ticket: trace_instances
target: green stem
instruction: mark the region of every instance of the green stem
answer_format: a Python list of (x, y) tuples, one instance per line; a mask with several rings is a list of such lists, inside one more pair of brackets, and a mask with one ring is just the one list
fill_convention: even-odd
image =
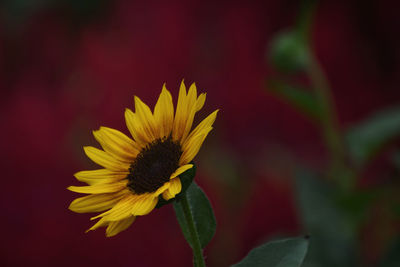
[(194, 260), (194, 266), (199, 267), (206, 267), (205, 262), (203, 256), (202, 250), (199, 237), (194, 221), (189, 205), (186, 192), (185, 193), (179, 202), (182, 208), (186, 222), (188, 226), (190, 237), (191, 235), (191, 240), (193, 240), (193, 246), (192, 248)]
[(323, 71), (317, 59), (312, 51), (313, 51), (311, 43), (311, 28), (315, 6), (315, 2), (311, 0), (307, 1), (304, 1), (304, 5), (300, 25), (298, 29), (301, 36), (306, 44), (309, 61), (308, 64), (307, 73), (311, 79), (312, 85), (316, 99), (320, 106), (321, 111), (320, 116), (320, 121), (326, 145), (330, 153), (331, 160), (331, 164), (329, 173), (332, 179), (336, 180), (341, 185), (342, 189), (349, 189), (353, 183), (352, 179), (353, 177), (352, 170), (347, 166), (346, 153), (346, 148), (338, 121), (337, 113), (332, 93), (329, 84)]
[(321, 125), (325, 142), (330, 152), (331, 162), (329, 173), (332, 179), (337, 181), (343, 190), (348, 191), (354, 184), (353, 178), (354, 178), (352, 171), (346, 163), (346, 150), (345, 145), (338, 121), (336, 109), (331, 91), (325, 76), (319, 64), (314, 55), (310, 54), (310, 59), (308, 73), (311, 79), (313, 85), (315, 96), (316, 97), (321, 109), (320, 120)]
[(344, 146), (339, 128), (339, 125), (337, 117), (332, 94), (322, 70), (314, 56), (310, 54), (310, 59), (308, 72), (313, 84), (314, 92), (321, 109), (321, 125), (323, 129), (325, 139), (332, 157), (332, 161), (336, 164), (340, 162), (344, 162), (345, 153), (344, 152)]

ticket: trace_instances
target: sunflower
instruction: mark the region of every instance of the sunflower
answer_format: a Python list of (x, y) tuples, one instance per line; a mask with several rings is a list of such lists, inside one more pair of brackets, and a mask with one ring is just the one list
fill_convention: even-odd
[(75, 199), (68, 208), (77, 213), (98, 212), (103, 212), (90, 220), (100, 219), (88, 231), (107, 226), (106, 236), (113, 236), (126, 229), (135, 221), (136, 217), (148, 214), (155, 208), (160, 198), (171, 201), (182, 189), (180, 175), (193, 167), (192, 161), (198, 152), (207, 135), (212, 129), (218, 110), (214, 111), (206, 118), (192, 131), (191, 130), (195, 114), (203, 107), (206, 97), (205, 93), (197, 95), (196, 84), (192, 84), (187, 93), (184, 82), (182, 81), (175, 113), (171, 95), (164, 85), (153, 112), (138, 97), (134, 96), (135, 112), (125, 109), (125, 116), (126, 124), (132, 138), (117, 130), (105, 127), (93, 132), (94, 136), (104, 150), (89, 146), (84, 147), (85, 154), (93, 161), (104, 168), (95, 170), (81, 171), (75, 174), (76, 179), (89, 185), (85, 186), (71, 186), (67, 188), (72, 191), (89, 195)]

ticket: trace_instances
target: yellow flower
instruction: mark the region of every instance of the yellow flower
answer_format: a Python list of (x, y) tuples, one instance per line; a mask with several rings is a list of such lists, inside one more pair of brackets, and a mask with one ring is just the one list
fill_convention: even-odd
[(198, 95), (195, 84), (191, 85), (187, 94), (184, 83), (182, 80), (175, 114), (171, 95), (164, 85), (153, 112), (135, 95), (135, 113), (127, 108), (125, 112), (126, 125), (133, 138), (133, 140), (119, 131), (105, 127), (93, 132), (95, 139), (102, 145), (103, 150), (88, 146), (84, 148), (86, 155), (96, 163), (105, 168), (96, 170), (82, 171), (75, 174), (76, 179), (89, 185), (87, 186), (71, 186), (67, 188), (74, 192), (90, 194), (76, 199), (70, 204), (69, 209), (77, 213), (96, 212), (104, 212), (90, 219), (101, 219), (88, 230), (89, 231), (107, 225), (106, 236), (113, 236), (126, 229), (133, 223), (137, 216), (142, 216), (151, 212), (157, 204), (160, 196), (166, 200), (172, 199), (181, 192), (182, 185), (179, 176), (187, 170), (194, 166), (190, 163), (196, 155), (207, 135), (212, 129), (218, 110), (215, 111), (202, 121), (195, 129), (191, 131), (195, 113), (203, 107), (206, 97), (205, 93)]

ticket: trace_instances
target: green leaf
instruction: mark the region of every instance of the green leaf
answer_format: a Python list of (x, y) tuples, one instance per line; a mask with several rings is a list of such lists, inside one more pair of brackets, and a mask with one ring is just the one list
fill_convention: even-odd
[(303, 88), (296, 87), (280, 81), (276, 80), (270, 80), (267, 84), (269, 90), (280, 98), (286, 101), (290, 104), (309, 117), (315, 119), (319, 119), (321, 112), (321, 108), (318, 102), (312, 93)]
[(355, 224), (359, 224), (365, 222), (368, 218), (368, 211), (370, 207), (372, 202), (377, 196), (376, 190), (367, 189), (367, 190), (347, 192), (340, 195), (340, 197), (337, 202), (338, 207), (345, 212), (348, 216)]
[(164, 206), (165, 205), (175, 202), (175, 201), (180, 199), (185, 193), (189, 186), (191, 185), (196, 173), (196, 166), (194, 162), (192, 160), (191, 164), (194, 166), (190, 169), (181, 174), (179, 177), (181, 181), (182, 187), (181, 192), (175, 196), (176, 197), (167, 201), (160, 195), (159, 200), (156, 206), (156, 208), (160, 208)]
[(400, 134), (400, 108), (396, 107), (379, 112), (348, 131), (346, 138), (350, 154), (354, 162), (358, 167), (362, 167), (386, 142)]
[(240, 262), (231, 267), (262, 267), (266, 266), (271, 267), (297, 267), (301, 266), (307, 252), (308, 244), (308, 238), (294, 238), (288, 239), (280, 240), (269, 242), (251, 250), (247, 256)]
[(299, 208), (302, 224), (305, 229), (312, 237), (312, 241), (305, 261), (304, 266), (319, 266), (323, 267), (338, 266), (345, 267), (354, 264), (356, 254), (355, 249), (356, 240), (354, 224), (345, 211), (341, 210), (334, 185), (329, 183), (314, 175), (310, 171), (303, 170), (297, 172), (296, 179), (297, 195)]
[(400, 171), (400, 151), (398, 150), (397, 150), (393, 152), (391, 156), (391, 161), (393, 165), (397, 170), (398, 171)]
[(400, 266), (400, 238), (397, 238), (390, 247), (388, 251), (379, 265), (379, 267), (396, 267)]
[(272, 64), (279, 70), (283, 72), (288, 73), (306, 69), (309, 63), (309, 52), (305, 40), (300, 33), (290, 30), (291, 31), (286, 31), (279, 34), (272, 40), (269, 53), (269, 57)]
[[(204, 248), (210, 241), (215, 234), (216, 226), (216, 220), (210, 203), (207, 197), (200, 187), (194, 182), (187, 188), (186, 195), (188, 200), (190, 211), (194, 221), (196, 230), (199, 236), (201, 247)], [(182, 207), (178, 201), (174, 203), (174, 207), (177, 218), (180, 225), (185, 238), (191, 247), (193, 248), (193, 241), (191, 237)]]

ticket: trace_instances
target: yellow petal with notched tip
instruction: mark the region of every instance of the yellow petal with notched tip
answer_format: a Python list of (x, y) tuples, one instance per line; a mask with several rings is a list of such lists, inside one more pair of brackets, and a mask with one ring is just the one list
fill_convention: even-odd
[(86, 146), (85, 145), (84, 150), (87, 156), (93, 161), (101, 166), (113, 171), (125, 171), (129, 169), (130, 164), (128, 163), (124, 163), (116, 159), (106, 152), (91, 146)]
[(167, 190), (164, 191), (162, 195), (165, 200), (168, 200), (174, 198), (177, 194), (181, 192), (182, 187), (181, 182), (179, 178), (173, 178), (173, 179), (169, 181), (170, 185)]
[(115, 236), (117, 234), (124, 230), (125, 230), (135, 221), (136, 217), (135, 216), (131, 216), (127, 218), (122, 220), (110, 222), (106, 230), (106, 236), (109, 237)]

